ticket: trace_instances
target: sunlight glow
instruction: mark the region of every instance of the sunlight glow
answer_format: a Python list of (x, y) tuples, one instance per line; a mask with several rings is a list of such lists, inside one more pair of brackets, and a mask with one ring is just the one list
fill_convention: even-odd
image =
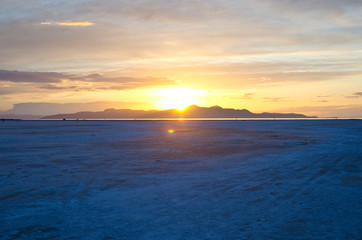
[(206, 91), (194, 89), (184, 87), (175, 88), (161, 89), (154, 90), (154, 95), (157, 99), (154, 104), (156, 108), (161, 109), (175, 109), (182, 110), (186, 108), (187, 106), (195, 104), (196, 105), (202, 103), (203, 99), (201, 98), (205, 97)]

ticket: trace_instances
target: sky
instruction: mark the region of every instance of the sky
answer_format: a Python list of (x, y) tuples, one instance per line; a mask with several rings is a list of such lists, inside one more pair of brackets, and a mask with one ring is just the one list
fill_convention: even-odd
[[(189, 104), (194, 104), (207, 107), (217, 105), (226, 108), (247, 109), (253, 112), (291, 112), (324, 117), (362, 117), (362, 0), (204, 0), (101, 0), (74, 0), (70, 1), (56, 0), (0, 0), (0, 111), (14, 110), (14, 106), (27, 106), (30, 112), (45, 103), (55, 106), (79, 106), (68, 111), (80, 110), (85, 106), (98, 110), (102, 108), (157, 109), (182, 108)], [(44, 108), (43, 114), (50, 113)]]

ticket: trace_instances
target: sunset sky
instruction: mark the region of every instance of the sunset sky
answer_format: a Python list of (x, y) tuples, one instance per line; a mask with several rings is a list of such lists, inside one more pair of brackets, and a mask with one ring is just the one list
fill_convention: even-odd
[(58, 0), (0, 0), (0, 111), (5, 111), (20, 103), (49, 103), (100, 104), (105, 108), (156, 109), (179, 108), (192, 104), (206, 107), (216, 105), (226, 108), (247, 109), (254, 112), (292, 112), (325, 117), (362, 117), (362, 0), (203, 0), (105, 0), (101, 1), (81, 0), (66, 1)]

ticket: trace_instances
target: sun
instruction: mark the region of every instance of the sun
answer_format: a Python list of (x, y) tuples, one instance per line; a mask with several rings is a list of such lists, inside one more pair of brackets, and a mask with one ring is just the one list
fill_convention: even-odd
[(156, 108), (161, 109), (176, 109), (181, 110), (185, 109), (188, 105), (196, 105), (202, 103), (202, 99), (205, 94), (205, 91), (184, 87), (179, 87), (177, 88), (170, 88), (160, 89), (154, 90), (154, 96), (157, 100), (154, 103)]

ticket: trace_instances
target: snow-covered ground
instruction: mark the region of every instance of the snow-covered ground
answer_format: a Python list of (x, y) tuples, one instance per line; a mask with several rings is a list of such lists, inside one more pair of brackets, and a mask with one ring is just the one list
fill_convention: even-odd
[(18, 121), (0, 121), (0, 239), (223, 239), (362, 239), (362, 120), (304, 120), (278, 121)]

